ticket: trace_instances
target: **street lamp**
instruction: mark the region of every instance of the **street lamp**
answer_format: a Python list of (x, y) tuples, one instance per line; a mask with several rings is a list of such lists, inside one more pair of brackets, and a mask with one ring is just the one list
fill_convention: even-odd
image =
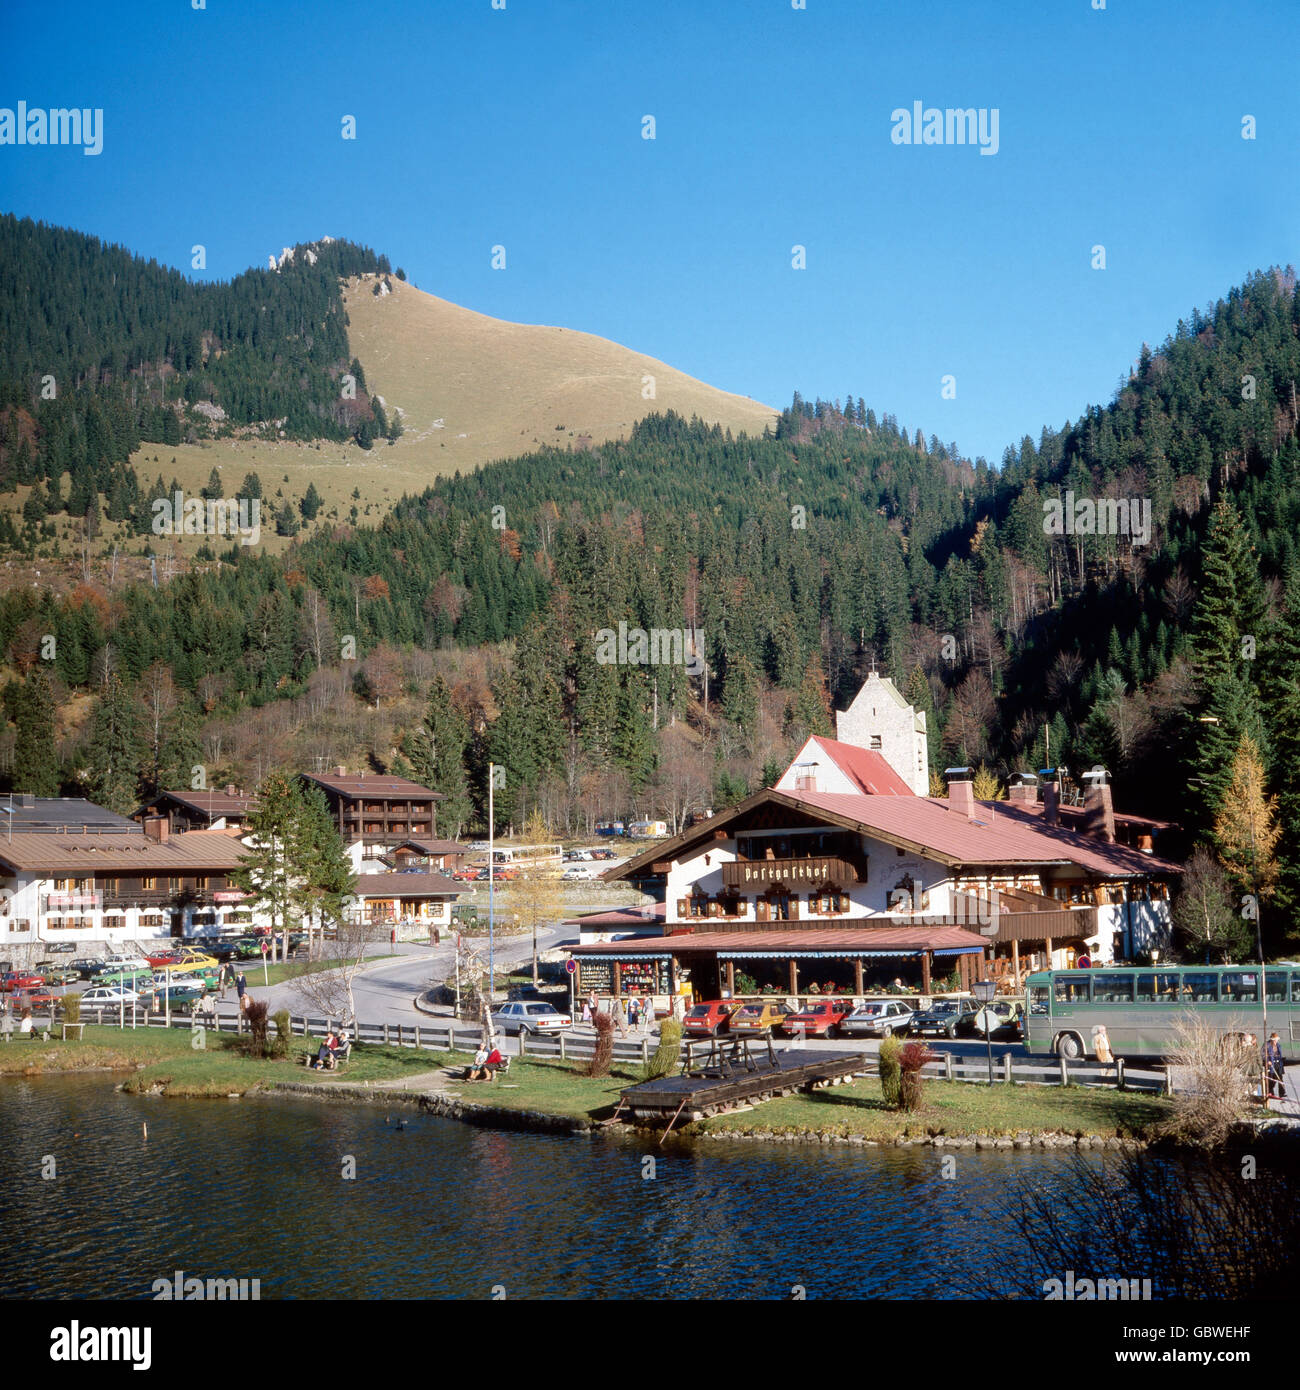
[(996, 982), (990, 979), (976, 981), (972, 986), (975, 997), (984, 1007), (984, 1024), (988, 1069), (988, 1083), (991, 1088), (993, 1082), (993, 1073), (991, 1053), (992, 1016), (987, 1007), (996, 997)]

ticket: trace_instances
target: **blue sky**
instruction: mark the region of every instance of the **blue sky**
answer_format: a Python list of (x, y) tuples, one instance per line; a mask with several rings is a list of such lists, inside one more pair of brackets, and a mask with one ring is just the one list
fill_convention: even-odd
[[(1293, 0), (1243, 3), (1030, 0), (1026, 3), (823, 0), (643, 0), (453, 0), (361, 4), (146, 0), (128, 6), (7, 0), (0, 24), (0, 105), (103, 107), (104, 151), (0, 146), (0, 208), (90, 232), (189, 271), (191, 245), (207, 247), (207, 275), (226, 278), (297, 241), (342, 235), (384, 251), (422, 288), (486, 314), (601, 333), (718, 385), (782, 407), (792, 395), (861, 395), (876, 409), (996, 462), (1005, 446), (1109, 398), (1144, 340), (1157, 344), (1193, 306), (1205, 307), (1256, 268), (1297, 261), (1300, 185), (1293, 173), (1300, 134)], [(998, 109), (999, 147), (894, 144), (890, 114), (919, 100), (926, 106)], [(506, 246), (507, 269), (491, 269), (492, 245)], [(791, 269), (793, 245), (806, 246), (807, 269)], [(356, 116), (357, 140), (340, 138), (345, 114)], [(1106, 247), (1106, 270), (1090, 268), (1095, 244)], [(1256, 139), (1241, 139), (1243, 115), (1256, 118)], [(641, 138), (644, 115), (655, 116), (656, 139)], [(956, 378), (956, 398), (941, 398), (944, 375)]]

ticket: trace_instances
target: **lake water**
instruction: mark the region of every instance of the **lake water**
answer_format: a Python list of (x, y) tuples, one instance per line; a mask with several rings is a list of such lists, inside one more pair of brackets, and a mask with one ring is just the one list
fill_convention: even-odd
[[(938, 1149), (674, 1142), (658, 1151), (650, 1140), (490, 1131), (404, 1109), (288, 1101), (181, 1101), (121, 1095), (102, 1074), (0, 1080), (0, 1131), (4, 1136), (4, 1180), (0, 1187), (0, 1232), (7, 1255), (4, 1297), (148, 1299), (153, 1281), (175, 1275), (260, 1279), (262, 1298), (487, 1298), (495, 1288), (509, 1298), (788, 1298), (797, 1284), (812, 1298), (942, 1298), (998, 1288), (1003, 1255), (1020, 1237), (998, 1203), (1028, 1181), (1067, 1186), (1063, 1154), (965, 1150), (956, 1154), (956, 1177), (944, 1178)], [(342, 1177), (350, 1156), (356, 1177)]]

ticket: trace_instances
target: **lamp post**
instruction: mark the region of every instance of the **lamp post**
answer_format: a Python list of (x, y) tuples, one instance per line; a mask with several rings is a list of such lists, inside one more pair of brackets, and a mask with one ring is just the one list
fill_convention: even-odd
[(991, 1089), (993, 1082), (993, 1071), (991, 1053), (992, 1016), (986, 1007), (993, 1002), (996, 994), (996, 982), (990, 979), (985, 979), (974, 983), (972, 988), (976, 998), (983, 1006), (984, 1024), (988, 1070), (988, 1083)]
[(492, 996), (494, 988), (494, 799), (495, 765), (490, 762), (489, 767), (489, 912), (489, 958), (487, 1011), (490, 1018)]

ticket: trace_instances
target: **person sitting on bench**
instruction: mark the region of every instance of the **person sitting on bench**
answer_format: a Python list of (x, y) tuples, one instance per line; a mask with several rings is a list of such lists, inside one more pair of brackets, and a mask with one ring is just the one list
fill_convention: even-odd
[(315, 1060), (312, 1064), (312, 1069), (333, 1069), (336, 1065), (336, 1054), (339, 1044), (338, 1038), (331, 1028), (320, 1046)]
[(495, 1046), (489, 1051), (485, 1041), (475, 1053), (474, 1061), (468, 1073), (467, 1080), (495, 1080), (496, 1071), (502, 1068), (505, 1059)]

